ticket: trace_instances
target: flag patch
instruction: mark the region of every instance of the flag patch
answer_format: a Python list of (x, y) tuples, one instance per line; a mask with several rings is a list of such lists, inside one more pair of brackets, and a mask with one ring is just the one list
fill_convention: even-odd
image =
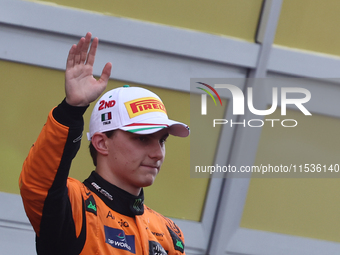
[(112, 119), (112, 115), (111, 112), (108, 112), (101, 115), (101, 121), (105, 121), (110, 120)]

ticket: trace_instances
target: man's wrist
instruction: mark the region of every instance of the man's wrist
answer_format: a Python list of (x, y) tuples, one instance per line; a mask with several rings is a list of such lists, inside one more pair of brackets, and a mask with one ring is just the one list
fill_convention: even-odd
[(53, 110), (53, 116), (55, 120), (64, 125), (70, 127), (76, 127), (83, 126), (84, 122), (83, 119), (83, 115), (87, 109), (89, 105), (85, 106), (73, 106), (68, 104), (65, 99)]

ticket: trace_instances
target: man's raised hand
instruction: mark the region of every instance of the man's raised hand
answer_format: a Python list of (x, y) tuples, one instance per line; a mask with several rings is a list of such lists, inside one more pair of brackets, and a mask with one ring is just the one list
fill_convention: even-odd
[(92, 34), (89, 32), (79, 40), (78, 44), (71, 47), (67, 60), (65, 78), (65, 82), (66, 102), (71, 105), (76, 106), (86, 106), (97, 99), (105, 89), (111, 73), (112, 63), (107, 63), (104, 67), (100, 79), (96, 80), (93, 76), (93, 66), (95, 59), (96, 51), (98, 44), (98, 38), (94, 38), (89, 51), (88, 50), (91, 40)]

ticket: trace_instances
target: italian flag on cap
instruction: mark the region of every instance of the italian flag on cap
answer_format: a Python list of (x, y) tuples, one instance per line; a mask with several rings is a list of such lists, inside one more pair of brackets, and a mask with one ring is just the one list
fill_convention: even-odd
[(105, 121), (113, 119), (112, 118), (111, 112), (108, 112), (101, 115), (101, 121)]

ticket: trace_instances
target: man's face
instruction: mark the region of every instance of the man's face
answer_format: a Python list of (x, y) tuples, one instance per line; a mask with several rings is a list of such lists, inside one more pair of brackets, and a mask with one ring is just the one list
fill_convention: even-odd
[(109, 151), (109, 168), (115, 180), (115, 185), (133, 194), (139, 193), (140, 188), (149, 186), (154, 182), (156, 175), (157, 175), (164, 160), (165, 154), (165, 141), (169, 134), (167, 130), (163, 129), (153, 134), (145, 135), (140, 135), (120, 130), (116, 130), (113, 136), (107, 140)]

